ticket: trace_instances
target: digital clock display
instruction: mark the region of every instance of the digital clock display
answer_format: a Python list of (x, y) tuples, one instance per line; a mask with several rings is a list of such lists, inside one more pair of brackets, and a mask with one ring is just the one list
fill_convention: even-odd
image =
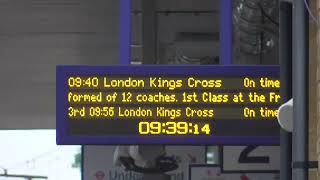
[(229, 144), (240, 140), (250, 142), (253, 138), (257, 141), (265, 139), (271, 143), (276, 142), (279, 135), (279, 127), (276, 120), (281, 97), (280, 92), (279, 68), (275, 66), (236, 66), (232, 67), (216, 66), (115, 66), (99, 67), (77, 66), (57, 66), (57, 136), (58, 144), (205, 144), (221, 144), (224, 139), (228, 139)]
[(139, 122), (139, 134), (145, 135), (149, 134), (156, 135), (163, 134), (174, 135), (178, 134), (181, 135), (185, 135), (189, 134), (198, 135), (202, 134), (206, 135), (210, 135), (211, 133), (211, 129), (210, 124), (204, 124), (200, 126), (197, 124), (185, 122), (159, 122), (153, 121), (155, 122)]

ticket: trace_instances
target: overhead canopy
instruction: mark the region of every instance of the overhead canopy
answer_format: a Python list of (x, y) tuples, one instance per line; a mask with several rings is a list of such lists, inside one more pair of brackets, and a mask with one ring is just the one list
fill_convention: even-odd
[(33, 0), (11, 0), (0, 2), (0, 21), (3, 25), (0, 28), (0, 80), (1, 84), (0, 95), (0, 129), (40, 129), (55, 128), (55, 69), (56, 65), (90, 65), (113, 64), (118, 62), (119, 37), (118, 33), (119, 15), (119, 0), (98, 1), (78, 0), (41, 0), (37, 1)]

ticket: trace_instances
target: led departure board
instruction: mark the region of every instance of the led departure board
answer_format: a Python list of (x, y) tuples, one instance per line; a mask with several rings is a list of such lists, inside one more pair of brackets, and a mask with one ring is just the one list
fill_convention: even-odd
[(57, 144), (198, 144), (278, 144), (279, 128), (277, 121), (277, 115), (280, 104), (280, 91), (279, 68), (275, 66), (105, 66), (101, 67), (83, 66), (57, 66)]

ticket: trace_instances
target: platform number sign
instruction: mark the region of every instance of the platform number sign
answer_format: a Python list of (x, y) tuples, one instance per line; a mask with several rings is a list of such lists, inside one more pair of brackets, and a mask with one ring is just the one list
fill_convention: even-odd
[(250, 156), (250, 153), (257, 149), (259, 147), (257, 146), (247, 146), (240, 154), (238, 162), (241, 164), (251, 163), (264, 164), (269, 164), (270, 162), (270, 157), (268, 156)]
[(275, 173), (279, 172), (280, 166), (280, 146), (257, 146), (253, 145), (251, 146), (224, 146), (220, 148), (221, 166), (222, 172), (235, 173), (243, 172), (246, 173), (260, 173), (258, 172), (265, 173)]

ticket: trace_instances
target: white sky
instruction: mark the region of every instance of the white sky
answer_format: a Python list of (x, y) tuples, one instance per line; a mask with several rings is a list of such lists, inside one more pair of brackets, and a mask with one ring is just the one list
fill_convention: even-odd
[[(9, 131), (0, 131), (0, 167), (7, 168), (9, 174), (20, 174), (35, 175), (48, 176), (48, 180), (81, 180), (81, 176), (80, 169), (75, 169), (71, 166), (74, 161), (74, 155), (80, 151), (80, 146), (56, 146), (56, 137), (55, 130), (11, 130)], [(0, 178), (0, 180), (21, 180), (23, 179), (9, 178)], [(0, 174), (4, 174), (3, 173), (0, 168)]]

